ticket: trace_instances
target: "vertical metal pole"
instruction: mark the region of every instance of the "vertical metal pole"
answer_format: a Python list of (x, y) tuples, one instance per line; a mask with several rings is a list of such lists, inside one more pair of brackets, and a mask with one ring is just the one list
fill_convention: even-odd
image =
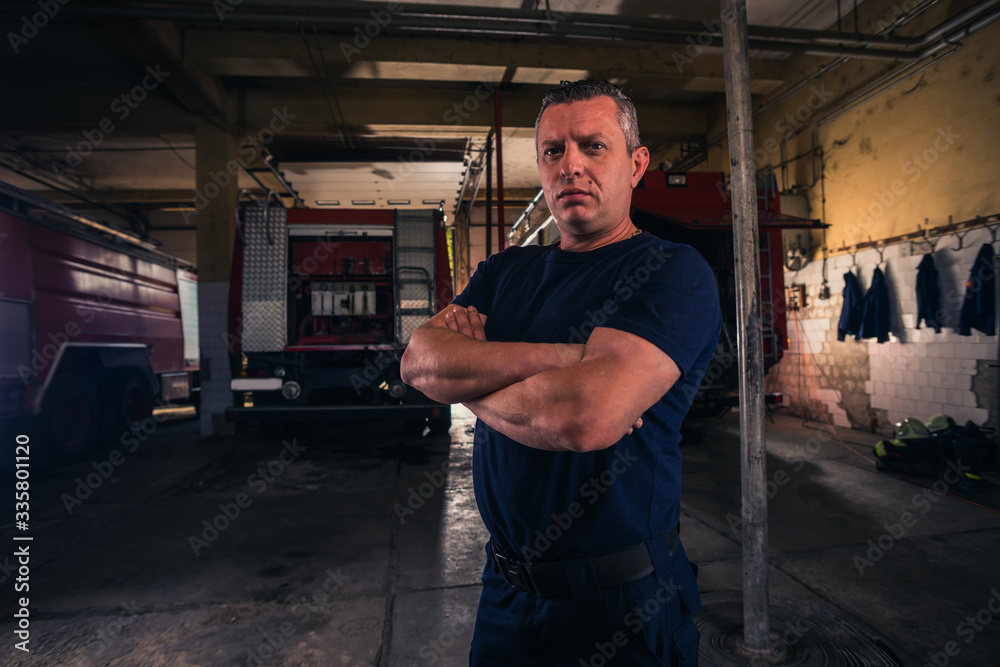
[(501, 83), (495, 84), (495, 120), (496, 142), (497, 178), (497, 208), (498, 248), (499, 252), (503, 250), (505, 246), (504, 229), (504, 199), (502, 147), (502, 124), (501, 111), (502, 107), (501, 88)]
[(731, 175), (732, 205), (738, 321), (737, 338), (739, 354), (742, 480), (744, 640), (750, 653), (769, 651), (769, 598), (767, 572), (767, 513), (765, 439), (765, 407), (762, 383), (763, 375), (759, 250), (754, 149), (747, 36), (746, 0), (722, 0), (723, 36)]
[(485, 241), (486, 245), (485, 254), (487, 258), (492, 255), (492, 209), (493, 205), (492, 172), (493, 148), (493, 130), (491, 129), (487, 137), (486, 172), (486, 214)]

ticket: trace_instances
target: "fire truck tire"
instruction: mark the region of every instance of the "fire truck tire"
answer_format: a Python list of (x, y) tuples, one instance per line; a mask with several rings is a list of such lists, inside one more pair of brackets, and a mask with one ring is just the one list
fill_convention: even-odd
[(53, 456), (48, 458), (62, 460), (74, 460), (82, 458), (92, 452), (98, 436), (100, 418), (97, 400), (92, 386), (76, 373), (61, 373), (54, 376), (44, 400), (41, 415), (43, 432)]
[(154, 401), (154, 393), (145, 374), (134, 368), (109, 369), (105, 375), (100, 393), (102, 413), (102, 436), (109, 446), (117, 445), (123, 434), (137, 426), (142, 427), (145, 420), (151, 418)]

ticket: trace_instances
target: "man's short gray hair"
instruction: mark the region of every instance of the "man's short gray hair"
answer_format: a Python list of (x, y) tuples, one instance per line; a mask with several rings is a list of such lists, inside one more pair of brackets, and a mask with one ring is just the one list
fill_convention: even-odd
[(636, 109), (630, 98), (617, 86), (607, 81), (587, 80), (580, 80), (575, 82), (561, 81), (560, 86), (548, 92), (543, 99), (541, 109), (535, 123), (536, 145), (538, 128), (543, 113), (549, 106), (580, 101), (588, 101), (602, 96), (611, 98), (617, 104), (619, 123), (626, 139), (626, 147), (630, 155), (641, 146)]

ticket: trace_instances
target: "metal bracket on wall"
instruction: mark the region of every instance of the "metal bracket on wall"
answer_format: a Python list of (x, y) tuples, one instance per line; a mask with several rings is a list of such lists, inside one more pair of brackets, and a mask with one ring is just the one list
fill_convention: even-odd
[[(929, 254), (936, 252), (936, 247), (943, 237), (939, 236), (932, 241), (927, 229), (918, 224), (918, 233), (922, 234), (923, 238), (919, 240), (911, 240), (909, 243), (909, 256)], [(929, 224), (929, 219), (925, 219), (925, 224)]]

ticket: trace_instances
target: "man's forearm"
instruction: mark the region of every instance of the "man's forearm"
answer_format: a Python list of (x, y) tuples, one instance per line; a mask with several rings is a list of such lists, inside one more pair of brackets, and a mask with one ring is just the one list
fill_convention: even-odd
[(595, 399), (595, 393), (588, 388), (588, 383), (600, 382), (600, 374), (590, 364), (585, 363), (543, 372), (499, 390), (463, 403), (483, 422), (508, 437), (526, 446), (543, 450), (585, 452), (609, 447), (626, 434), (639, 416), (627, 413), (613, 398)]
[(478, 341), (444, 327), (421, 327), (414, 332), (402, 360), (401, 368), (403, 381), (419, 390), (432, 399), (446, 403), (461, 403), (503, 388), (544, 371), (568, 366), (578, 362), (582, 355), (583, 345)]

